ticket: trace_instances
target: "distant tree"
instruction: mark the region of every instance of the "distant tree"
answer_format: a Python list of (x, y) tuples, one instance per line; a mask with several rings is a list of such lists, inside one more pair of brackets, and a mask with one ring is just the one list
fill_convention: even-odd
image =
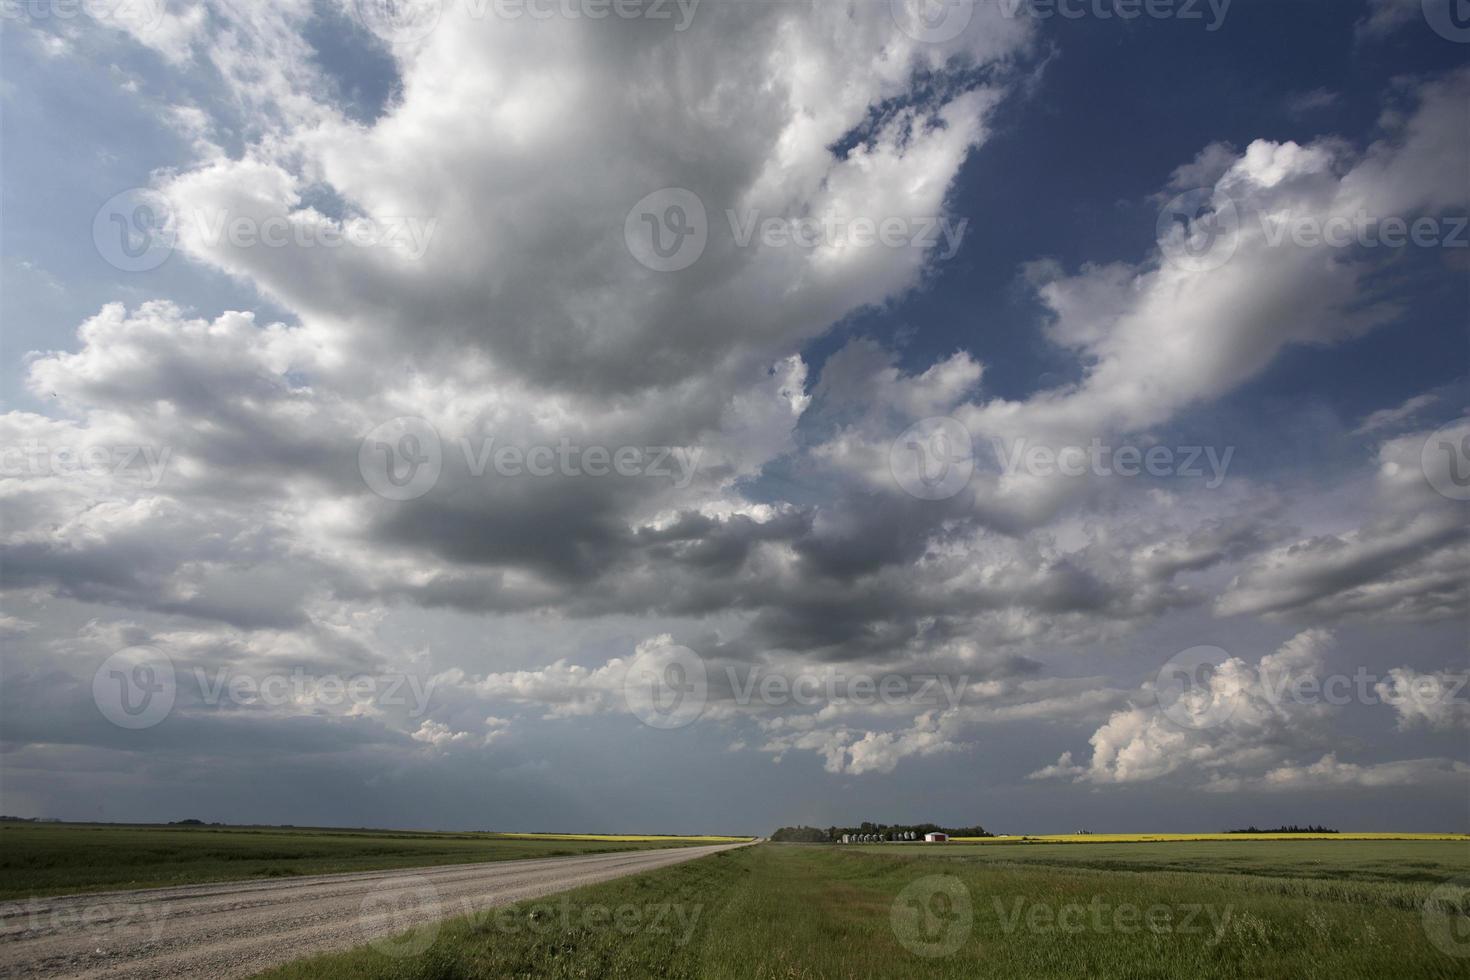
[(825, 843), (833, 839), (828, 832), (818, 828), (801, 825), (802, 826), (778, 828), (771, 836), (771, 841), (778, 842)]
[(894, 835), (913, 832), (919, 840), (927, 833), (944, 833), (952, 837), (991, 837), (996, 836), (979, 825), (964, 827), (947, 827), (932, 823), (894, 824), (880, 824), (866, 821), (858, 825), (843, 827), (830, 827), (826, 830), (831, 840), (840, 840), (843, 834), (876, 835), (886, 840), (894, 840)]
[(1338, 834), (1338, 830), (1316, 825), (1300, 826), (1294, 824), (1270, 829), (1260, 829), (1253, 825), (1247, 828), (1229, 830), (1225, 833), (1234, 834)]

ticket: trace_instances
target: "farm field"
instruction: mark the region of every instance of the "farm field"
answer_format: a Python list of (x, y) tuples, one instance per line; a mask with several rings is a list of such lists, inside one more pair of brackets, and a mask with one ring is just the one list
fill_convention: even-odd
[(714, 835), (677, 836), (673, 835), (625, 835), (526, 833), (505, 832), (492, 835), (499, 839), (542, 840), (562, 841), (561, 840), (646, 843), (671, 842), (686, 844), (708, 844), (729, 843), (747, 840), (751, 838)]
[(1443, 833), (1388, 833), (1384, 832), (1344, 833), (1262, 833), (1176, 834), (1096, 834), (1028, 835), (985, 837), (953, 837), (950, 842), (999, 845), (1041, 843), (1137, 843), (1218, 841), (1223, 842), (1315, 840), (1357, 841), (1390, 840), (1432, 841), (1437, 840), (1470, 842), (1470, 835)]
[(1341, 880), (1370, 881), (1442, 881), (1448, 874), (1470, 872), (1470, 839), (1425, 835), (1425, 839), (1363, 839), (1344, 835), (1339, 839), (1241, 839), (1170, 840), (1154, 843), (1091, 842), (1081, 843), (1036, 842), (1010, 847), (951, 842), (943, 845), (903, 844), (850, 845), (844, 848), (876, 853), (923, 848), (949, 861), (1086, 868), (1104, 871), (1170, 871), (1318, 879), (1325, 874)]
[[(853, 847), (768, 843), (443, 924), (429, 936), (406, 936), (399, 944), (304, 960), (265, 975), (276, 980), (359, 977), (428, 980), (439, 978), (638, 976), (739, 978), (952, 977), (1283, 977), (1465, 977), (1470, 950), (1465, 889), (1435, 889), (1470, 870), (1470, 845), (1454, 841), (1344, 842), (1202, 842), (1161, 843), (1153, 865), (1120, 866), (1112, 845), (1072, 844), (1038, 860), (1010, 860), (993, 848), (893, 846)], [(1226, 871), (1220, 861), (1249, 860)]]
[(309, 828), (0, 823), (0, 899), (236, 880), (586, 854), (725, 842), (734, 838), (457, 833)]

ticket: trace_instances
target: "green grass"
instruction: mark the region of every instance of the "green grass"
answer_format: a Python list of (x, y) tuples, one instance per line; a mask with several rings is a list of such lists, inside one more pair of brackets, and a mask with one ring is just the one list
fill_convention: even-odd
[[(1422, 906), (1436, 883), (1467, 871), (1466, 849), (1432, 842), (1285, 844), (1168, 844), (1168, 856), (1124, 867), (1108, 846), (1067, 845), (1066, 855), (1016, 861), (961, 846), (852, 848), (765, 844), (442, 924), (426, 950), (396, 957), (372, 947), (301, 961), (265, 975), (274, 978), (426, 980), (515, 977), (819, 978), (934, 977), (1298, 978), (1467, 977), (1470, 961), (1437, 950), (1423, 928)], [(962, 902), (927, 900), (928, 921), (913, 919), (914, 906), (900, 897), (936, 883)], [(1118, 908), (1165, 910), (1172, 928), (1154, 931), (1116, 917)], [(903, 943), (915, 924), (936, 939), (957, 939), (953, 951)], [(588, 914), (592, 909), (631, 909), (623, 924)], [(1250, 865), (1220, 871), (1219, 863), (1247, 853), (1231, 848), (1249, 848)], [(671, 907), (657, 928), (651, 909)], [(1092, 907), (1107, 909), (1096, 926)]]
[(1008, 845), (950, 843), (943, 845), (862, 845), (855, 849), (883, 854), (894, 848), (930, 848), (928, 856), (941, 855), (947, 860), (981, 863), (987, 865), (1010, 864), (1087, 868), (1110, 871), (1180, 871), (1269, 876), (1283, 878), (1321, 878), (1356, 881), (1441, 882), (1448, 874), (1470, 872), (1470, 841), (1344, 840), (1257, 840), (1248, 838), (1228, 841), (1172, 841), (1149, 843), (1032, 843)]
[(234, 880), (610, 852), (704, 843), (696, 838), (668, 838), (644, 841), (509, 838), (491, 834), (294, 828), (196, 827), (16, 823), (0, 823), (0, 899)]

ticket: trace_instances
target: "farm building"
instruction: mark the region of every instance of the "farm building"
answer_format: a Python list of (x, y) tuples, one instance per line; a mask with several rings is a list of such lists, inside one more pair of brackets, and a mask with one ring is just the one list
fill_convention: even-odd
[(948, 841), (948, 835), (944, 833), (934, 832), (925, 834), (925, 841), (931, 843), (940, 842), (940, 843)]

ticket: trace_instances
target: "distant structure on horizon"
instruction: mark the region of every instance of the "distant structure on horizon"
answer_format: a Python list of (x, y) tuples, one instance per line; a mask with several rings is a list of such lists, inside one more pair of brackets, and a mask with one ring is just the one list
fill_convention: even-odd
[(945, 832), (933, 832), (923, 833), (912, 830), (892, 830), (881, 833), (844, 833), (828, 839), (839, 840), (843, 844), (859, 844), (913, 842), (948, 842), (951, 836)]

